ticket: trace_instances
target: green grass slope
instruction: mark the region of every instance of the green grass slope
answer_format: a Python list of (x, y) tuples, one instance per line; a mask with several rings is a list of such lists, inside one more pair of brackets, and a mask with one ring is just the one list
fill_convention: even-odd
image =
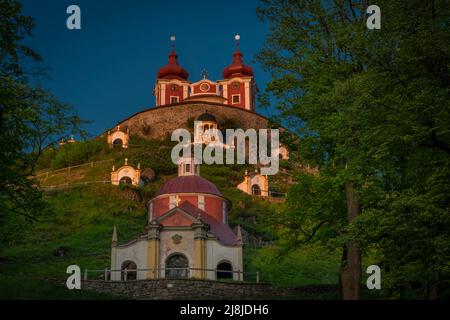
[[(95, 293), (71, 291), (60, 285), (55, 284), (55, 279), (62, 283), (67, 276), (66, 269), (72, 263), (84, 268), (101, 270), (110, 266), (110, 245), (113, 226), (117, 226), (120, 243), (136, 238), (142, 231), (147, 219), (145, 204), (167, 179), (176, 176), (177, 168), (170, 160), (172, 141), (144, 141), (133, 136), (130, 149), (110, 149), (102, 138), (47, 150), (39, 164), (38, 179), (42, 187), (55, 186), (43, 192), (48, 208), (39, 215), (37, 223), (9, 213), (0, 224), (0, 299), (79, 299), (102, 299), (117, 298)], [(244, 247), (245, 271), (260, 272), (261, 281), (270, 282), (277, 286), (295, 286), (337, 283), (338, 254), (316, 246), (281, 255), (277, 247), (273, 245), (261, 248)], [(201, 165), (201, 175), (216, 184), (221, 191), (233, 204), (229, 220), (232, 227), (240, 223), (246, 231), (263, 240), (276, 240), (272, 230), (271, 218), (285, 205), (281, 201), (272, 202), (268, 200), (247, 195), (236, 189), (236, 185), (241, 181), (245, 169), (254, 170), (249, 166), (225, 165)], [(122, 187), (98, 182), (110, 179), (111, 166), (121, 167), (126, 157), (133, 166), (140, 162), (142, 170), (151, 167), (156, 173), (156, 179), (143, 187)], [(271, 179), (271, 183), (278, 191), (287, 192), (289, 179), (292, 174), (292, 164), (285, 162), (281, 173)], [(98, 161), (102, 162), (56, 171), (62, 168)], [(65, 251), (63, 256), (53, 255), (56, 248)], [(89, 278), (101, 278), (103, 273), (89, 274)]]

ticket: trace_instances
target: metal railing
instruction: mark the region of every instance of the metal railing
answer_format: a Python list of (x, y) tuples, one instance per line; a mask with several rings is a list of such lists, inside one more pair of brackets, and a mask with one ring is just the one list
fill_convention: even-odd
[(80, 182), (73, 182), (69, 183), (69, 182), (57, 185), (53, 185), (39, 186), (38, 188), (45, 191), (53, 190), (72, 187), (81, 186), (85, 186), (93, 184), (103, 184), (103, 185), (116, 183), (117, 184), (132, 185), (131, 183), (127, 183), (123, 182), (120, 180), (114, 180), (109, 179), (109, 180), (88, 181)]
[[(84, 269), (84, 280), (88, 280), (88, 274), (93, 273), (98, 275), (94, 278), (95, 280), (114, 281), (144, 280), (149, 279), (198, 279), (221, 280), (228, 280), (254, 282), (259, 283), (260, 281), (260, 275), (259, 271), (253, 272), (246, 272), (238, 270), (204, 269), (206, 268), (162, 268), (112, 269)], [(223, 275), (227, 275), (229, 273), (229, 277)]]
[[(253, 196), (273, 198), (279, 198), (281, 199), (286, 197), (287, 195), (287, 193), (268, 190), (266, 190), (258, 189), (258, 193), (257, 191), (256, 194), (254, 190), (252, 190), (252, 194)], [(267, 194), (267, 196), (266, 196), (262, 194)]]
[(108, 159), (106, 160), (105, 160), (89, 162), (77, 165), (65, 167), (60, 169), (52, 170), (36, 174), (35, 177), (46, 176), (46, 178), (48, 178), (50, 174), (66, 171), (70, 172), (71, 170), (79, 167), (88, 166), (94, 167), (97, 164), (102, 163), (116, 161), (113, 159)]
[(72, 187), (81, 186), (85, 186), (93, 184), (102, 184), (107, 185), (105, 184), (110, 184), (113, 182), (110, 180), (101, 180), (97, 181), (89, 181), (81, 182), (65, 183), (57, 185), (39, 186), (39, 189), (46, 191)]
[(287, 193), (281, 192), (272, 191), (268, 191), (269, 197), (276, 198), (285, 198), (287, 195)]

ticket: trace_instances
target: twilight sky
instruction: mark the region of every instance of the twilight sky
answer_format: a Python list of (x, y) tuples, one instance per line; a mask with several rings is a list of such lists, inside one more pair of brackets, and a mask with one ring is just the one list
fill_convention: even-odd
[[(36, 24), (33, 38), (25, 41), (43, 56), (45, 66), (49, 67), (48, 78), (40, 78), (39, 83), (53, 93), (61, 101), (73, 105), (82, 118), (94, 122), (86, 127), (92, 135), (96, 135), (113, 126), (119, 121), (139, 111), (154, 106), (152, 91), (158, 68), (166, 64), (170, 46), (170, 35), (176, 35), (176, 49), (180, 63), (189, 73), (189, 80), (198, 82), (203, 67), (208, 71), (210, 80), (220, 80), (222, 69), (231, 63), (235, 46), (234, 35), (238, 32), (241, 36), (240, 46), (245, 63), (253, 66), (258, 87), (262, 90), (271, 77), (254, 62), (254, 56), (261, 48), (269, 27), (257, 20), (256, 14), (257, 0), (230, 0), (226, 1), (210, 0), (185, 1), (181, 0), (162, 1), (158, 0), (70, 0), (23, 0), (24, 14), (34, 16)], [(66, 25), (66, 7), (76, 3), (81, 9), (82, 30), (67, 30)], [(259, 109), (259, 113), (268, 116), (267, 111)]]

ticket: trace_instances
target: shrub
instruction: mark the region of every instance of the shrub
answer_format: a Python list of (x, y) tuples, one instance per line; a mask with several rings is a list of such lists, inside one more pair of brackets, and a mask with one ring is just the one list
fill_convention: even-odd
[(56, 155), (51, 162), (51, 169), (57, 169), (77, 165), (87, 162), (90, 160), (95, 160), (90, 158), (96, 156), (108, 146), (103, 139), (93, 139), (95, 140), (78, 142), (71, 144), (66, 144), (62, 146), (56, 151)]

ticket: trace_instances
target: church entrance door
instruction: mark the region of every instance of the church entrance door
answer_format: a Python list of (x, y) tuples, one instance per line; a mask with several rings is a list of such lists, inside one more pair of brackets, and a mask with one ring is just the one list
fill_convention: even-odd
[(187, 278), (189, 273), (188, 264), (188, 259), (182, 254), (177, 253), (172, 255), (167, 258), (166, 263), (166, 278)]

